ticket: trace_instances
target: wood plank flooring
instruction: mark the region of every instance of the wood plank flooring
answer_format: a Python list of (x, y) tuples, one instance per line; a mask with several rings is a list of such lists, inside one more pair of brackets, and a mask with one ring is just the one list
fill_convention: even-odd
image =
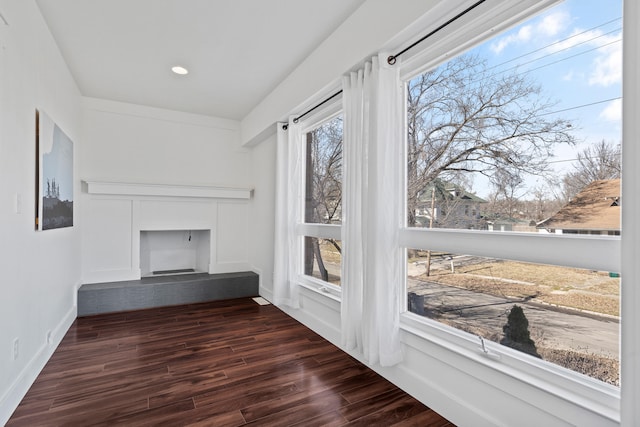
[(449, 422), (272, 305), (261, 306), (248, 298), (78, 318), (9, 421), (7, 426), (111, 426), (115, 425), (270, 426), (454, 426)]

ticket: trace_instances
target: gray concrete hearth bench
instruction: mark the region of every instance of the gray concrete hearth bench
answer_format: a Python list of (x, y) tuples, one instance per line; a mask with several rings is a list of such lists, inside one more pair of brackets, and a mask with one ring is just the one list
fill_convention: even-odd
[(78, 291), (78, 317), (113, 312), (125, 311), (156, 307), (211, 301), (218, 300), (258, 296), (258, 288), (259, 276), (252, 272), (238, 272), (236, 273), (208, 274), (204, 273), (147, 277), (137, 280), (89, 284), (83, 284)]

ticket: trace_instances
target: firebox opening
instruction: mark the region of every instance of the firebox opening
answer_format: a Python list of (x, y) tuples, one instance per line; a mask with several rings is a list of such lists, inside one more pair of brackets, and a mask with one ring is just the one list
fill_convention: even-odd
[(209, 273), (210, 251), (210, 230), (142, 230), (140, 234), (140, 263), (141, 277), (164, 275), (203, 273)]

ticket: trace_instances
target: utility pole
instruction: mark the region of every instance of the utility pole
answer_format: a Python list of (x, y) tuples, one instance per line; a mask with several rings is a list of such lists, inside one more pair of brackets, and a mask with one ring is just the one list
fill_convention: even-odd
[[(430, 230), (433, 226), (433, 222), (435, 207), (435, 185), (433, 185), (432, 189), (431, 200), (431, 204), (429, 224), (429, 228)], [(426, 267), (426, 276), (428, 277), (430, 276), (431, 256), (431, 250), (428, 250), (427, 254)]]

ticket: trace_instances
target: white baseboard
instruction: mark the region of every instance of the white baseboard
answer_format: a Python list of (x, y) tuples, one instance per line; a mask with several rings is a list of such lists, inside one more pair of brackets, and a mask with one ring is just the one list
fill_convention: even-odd
[(0, 398), (0, 425), (5, 425), (36, 379), (62, 340), (68, 330), (77, 317), (77, 307), (75, 304), (65, 315), (55, 328), (51, 330), (51, 342), (47, 344), (45, 335), (45, 340), (38, 350), (5, 393)]

